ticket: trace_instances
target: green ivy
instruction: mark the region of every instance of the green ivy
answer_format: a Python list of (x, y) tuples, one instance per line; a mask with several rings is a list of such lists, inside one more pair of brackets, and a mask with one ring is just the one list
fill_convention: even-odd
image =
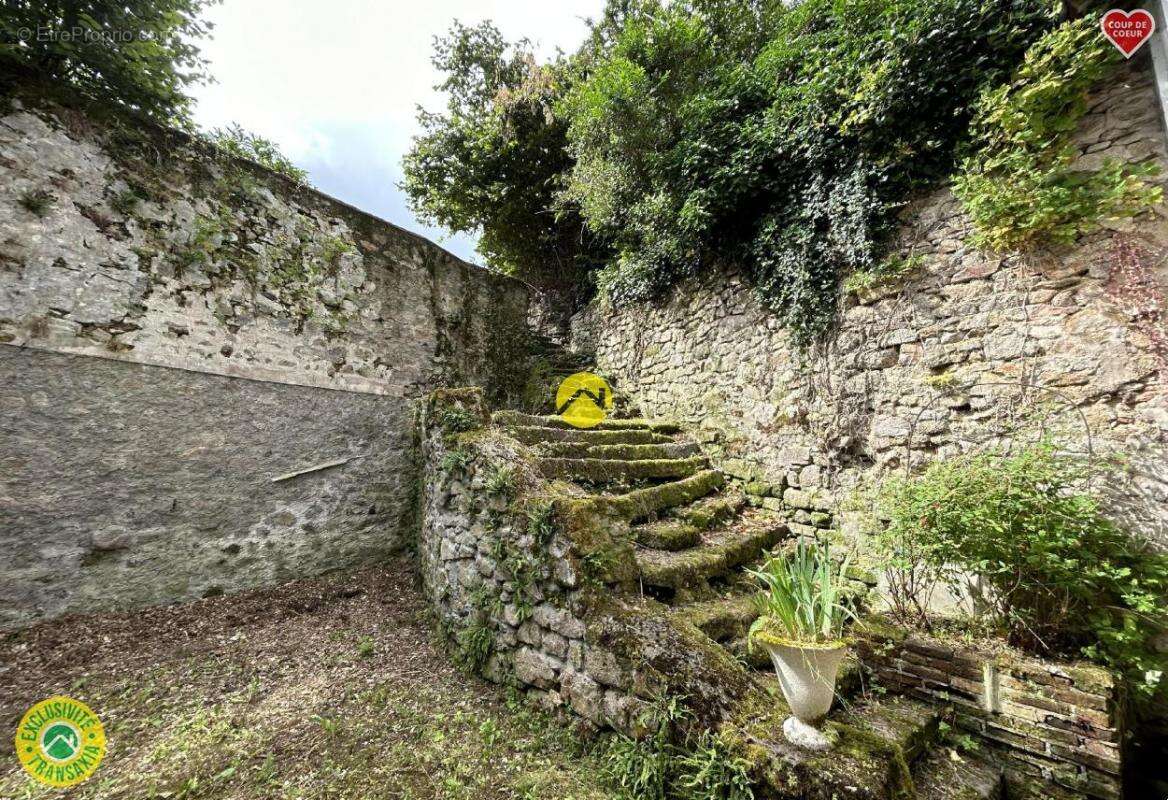
[(844, 292), (854, 294), (869, 292), (894, 283), (898, 280), (918, 270), (925, 263), (925, 256), (918, 254), (908, 256), (893, 255), (886, 258), (874, 268), (854, 271), (843, 283)]
[(688, 0), (668, 4), (643, 0), (614, 4), (576, 63), (580, 72), (562, 103), (574, 162), (563, 196), (581, 211), (589, 228), (613, 244), (618, 256), (596, 277), (601, 289), (616, 305), (656, 298), (685, 279), (728, 262), (745, 266), (760, 298), (780, 317), (797, 342), (808, 343), (834, 321), (841, 277), (877, 268), (903, 203), (912, 191), (943, 179), (952, 169), (955, 149), (966, 133), (971, 107), (984, 85), (999, 83), (1011, 73), (1029, 45), (1054, 24), (1056, 13), (1052, 3), (981, 0), (806, 0), (795, 5)]
[(963, 160), (954, 188), (975, 225), (975, 242), (994, 250), (1012, 250), (1068, 243), (1097, 228), (1102, 220), (1134, 216), (1162, 200), (1162, 190), (1145, 180), (1159, 172), (1155, 164), (1125, 164), (1110, 159), (1094, 172), (1077, 169), (1073, 134), (1087, 110), (1088, 92), (1113, 72), (1120, 57), (1099, 33), (1095, 15), (1064, 24), (1044, 36), (1027, 52), (1025, 61), (1010, 83), (983, 92), (972, 127), (971, 153)]

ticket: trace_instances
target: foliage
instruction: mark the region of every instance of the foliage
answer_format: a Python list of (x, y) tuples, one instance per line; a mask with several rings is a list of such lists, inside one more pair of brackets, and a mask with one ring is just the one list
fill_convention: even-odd
[(678, 756), (679, 775), (675, 783), (678, 790), (677, 796), (685, 800), (753, 800), (754, 795), (748, 775), (748, 763), (733, 755), (718, 737), (707, 731), (702, 733), (691, 750)]
[(298, 167), (281, 152), (276, 144), (270, 140), (246, 130), (237, 124), (232, 124), (224, 128), (215, 128), (205, 135), (206, 140), (220, 151), (232, 157), (253, 161), (298, 183), (307, 183), (307, 172)]
[(471, 673), (478, 674), (489, 660), (494, 648), (494, 631), (488, 622), (477, 617), (457, 632), (456, 641), (455, 661), (463, 668)]
[(910, 256), (893, 255), (886, 258), (873, 268), (857, 270), (847, 277), (843, 284), (843, 290), (847, 293), (863, 293), (889, 284), (917, 270), (925, 261), (924, 255), (915, 254)]
[(1110, 159), (1094, 172), (1074, 168), (1077, 151), (1072, 138), (1077, 125), (1087, 110), (1088, 91), (1111, 71), (1119, 56), (1100, 34), (1094, 15), (1065, 24), (1047, 34), (1028, 51), (1024, 63), (1010, 83), (983, 92), (972, 127), (971, 154), (964, 159), (954, 187), (976, 226), (976, 238), (981, 245), (996, 249), (1021, 249), (1044, 244), (1064, 244), (1096, 227), (1102, 219), (1136, 215), (1161, 199), (1161, 190), (1146, 183), (1144, 179), (1158, 172), (1154, 164), (1125, 164)]
[(976, 0), (806, 0), (791, 7), (777, 2), (728, 3), (711, 0), (666, 3), (639, 0), (614, 4), (574, 66), (578, 73), (560, 106), (569, 120), (568, 139), (575, 162), (563, 198), (581, 209), (588, 227), (614, 244), (618, 256), (597, 278), (603, 290), (617, 303), (650, 298), (725, 257), (746, 264), (761, 298), (780, 315), (798, 341), (806, 342), (832, 322), (839, 277), (849, 271), (873, 269), (905, 193), (946, 174), (969, 118), (966, 110), (984, 85), (1006, 77), (1030, 42), (1053, 23), (1052, 3)]
[(1013, 643), (1042, 653), (1076, 651), (1104, 663), (1144, 673), (1156, 666), (1150, 641), (1168, 615), (1168, 557), (1141, 545), (1102, 513), (1098, 500), (1086, 488), (1093, 471), (1090, 465), (1059, 453), (1050, 443), (1040, 443), (1004, 457), (984, 453), (934, 463), (917, 479), (888, 481), (882, 489), (878, 513), (889, 520), (889, 540), (913, 548), (906, 554), (955, 585), (970, 572), (982, 578), (989, 590), (984, 598)]
[(435, 39), (434, 66), (447, 76), (437, 88), (449, 97), (445, 114), (418, 110), (422, 132), (405, 158), (403, 187), (418, 217), (457, 232), (482, 232), (478, 248), (490, 265), (561, 294), (572, 292), (593, 265), (597, 253), (577, 211), (569, 203), (556, 207), (555, 199), (571, 162), (566, 150), (566, 122), (554, 104), (565, 91), (567, 76), (562, 59), (538, 66), (526, 39), (509, 45), (489, 21), (469, 28), (456, 22), (447, 37)]
[(449, 472), (463, 470), (470, 464), (473, 459), (473, 453), (464, 449), (451, 449), (444, 453), (439, 464), (440, 469), (445, 472)]
[(439, 424), (447, 434), (455, 434), (473, 430), (479, 426), (479, 422), (472, 412), (458, 404), (451, 404), (443, 407), (439, 414)]
[(515, 468), (509, 465), (496, 465), (488, 471), (483, 486), (484, 492), (489, 496), (509, 496), (515, 491)]
[(605, 781), (614, 789), (619, 800), (754, 800), (746, 762), (732, 754), (717, 736), (705, 730), (696, 736), (688, 730), (693, 717), (684, 706), (684, 698), (661, 697), (656, 699), (640, 720), (640, 725), (650, 733), (639, 740), (618, 734), (611, 739), (603, 759)]
[(200, 20), (201, 13), (216, 0), (18, 0), (8, 0), (0, 17), (0, 30), (6, 43), (0, 47), (0, 66), (32, 73), (50, 81), (68, 84), (92, 99), (136, 110), (164, 123), (189, 124), (188, 116), (191, 100), (185, 89), (208, 80), (196, 41), (208, 34), (210, 26)]
[(851, 615), (846, 588), (846, 573), (851, 559), (847, 556), (838, 568), (826, 543), (813, 546), (801, 539), (792, 554), (770, 559), (761, 570), (746, 570), (761, 585), (761, 591), (754, 597), (759, 616), (749, 630), (748, 644), (752, 644), (756, 634), (764, 631), (772, 632), (794, 641), (812, 643), (835, 641), (841, 638), (844, 624)]
[(556, 530), (555, 511), (554, 502), (549, 500), (538, 500), (530, 503), (526, 511), (527, 521), (527, 531), (535, 543), (542, 547), (549, 543)]
[(18, 201), (22, 208), (39, 217), (43, 217), (51, 205), (55, 202), (56, 198), (52, 193), (44, 189), (38, 189), (34, 190), (26, 190), (20, 194)]

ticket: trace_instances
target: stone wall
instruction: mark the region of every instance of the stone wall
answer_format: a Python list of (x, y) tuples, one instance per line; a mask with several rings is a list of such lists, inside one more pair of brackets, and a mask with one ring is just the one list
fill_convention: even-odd
[[(0, 627), (14, 627), (69, 611), (82, 612), (113, 606), (140, 606), (203, 597), (377, 561), (406, 543), (414, 483), (411, 449), (413, 410), (403, 398), (268, 383), (73, 355), (0, 347), (0, 548)], [(289, 473), (345, 458), (346, 463), (286, 480), (273, 480)]]
[(953, 707), (956, 726), (1006, 755), (1015, 783), (1031, 778), (1049, 781), (1103, 800), (1116, 800), (1122, 795), (1123, 749), (1125, 742), (1124, 697), (1109, 671), (1086, 663), (1067, 664), (1046, 662), (998, 646), (992, 650), (929, 638), (871, 625), (858, 642), (861, 658), (880, 686), (923, 700)]
[[(423, 239), (247, 162), (225, 158), (180, 133), (115, 116), (28, 83), (0, 105), (0, 417), (3, 612), (0, 627), (15, 626), (68, 611), (179, 600), (307, 575), (366, 561), (402, 545), (416, 480), (412, 403), (438, 385), (478, 383), (501, 405), (521, 390), (525, 372), (527, 289), (520, 283), (465, 263)], [(347, 464), (277, 484), (270, 478), (348, 456)]]
[(678, 623), (659, 605), (640, 596), (636, 589), (636, 566), (622, 521), (607, 517), (591, 499), (561, 495), (540, 476), (529, 451), (491, 423), (479, 389), (434, 392), (422, 409), (423, 470), (419, 562), (425, 593), (461, 665), (493, 681), (523, 689), (541, 708), (570, 711), (595, 728), (611, 728), (635, 736), (650, 722), (652, 700), (664, 697), (687, 697), (696, 723), (711, 726), (729, 717), (733, 709), (760, 694), (740, 664), (696, 628)]
[[(843, 297), (839, 323), (828, 339), (805, 353), (796, 348), (739, 274), (720, 272), (680, 287), (661, 304), (621, 309), (591, 307), (574, 321), (573, 329), (595, 335), (597, 366), (648, 415), (678, 419), (704, 431), (707, 448), (725, 470), (760, 485), (773, 504), (795, 508), (796, 526), (825, 527), (833, 523), (828, 513), (856, 484), (985, 442), (1013, 412), (1042, 407), (1052, 414), (1051, 424), (1085, 446), (1089, 429), (1092, 448), (1118, 450), (1131, 457), (1132, 479), (1120, 492), (1131, 522), (1152, 538), (1168, 546), (1168, 393), (1164, 387), (1165, 337), (1161, 298), (1168, 271), (1168, 210), (1162, 205), (1140, 219), (1110, 224), (1061, 251), (1022, 256), (986, 254), (969, 244), (970, 224), (948, 189), (941, 189), (905, 210), (899, 252), (924, 257), (919, 269), (898, 283)], [(1143, 65), (1132, 68), (1094, 97), (1078, 136), (1082, 167), (1097, 166), (1106, 158), (1168, 164), (1150, 73)]]
[(613, 653), (587, 641), (580, 560), (568, 557), (572, 547), (563, 532), (554, 528), (552, 504), (539, 498), (517, 499), (531, 479), (515, 443), (480, 431), (490, 422), (479, 392), (466, 389), (460, 393), (435, 395), (427, 404), (422, 422), (424, 475), (419, 553), (424, 589), (463, 664), (497, 682), (524, 686), (538, 705), (550, 709), (568, 707), (597, 726), (631, 731), (644, 703), (631, 696), (632, 672), (620, 667)]

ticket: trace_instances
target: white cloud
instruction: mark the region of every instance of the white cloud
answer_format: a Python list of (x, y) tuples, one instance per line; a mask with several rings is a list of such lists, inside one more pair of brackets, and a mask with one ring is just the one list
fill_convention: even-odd
[[(213, 39), (201, 45), (217, 83), (196, 89), (195, 120), (206, 128), (236, 122), (277, 142), (287, 155), (306, 168), (322, 189), (397, 224), (435, 238), (442, 234), (414, 220), (395, 184), (400, 178), (400, 162), (416, 130), (416, 105), (437, 108), (441, 102), (431, 87), (440, 79), (430, 63), (433, 37), (445, 33), (455, 18), (469, 25), (491, 18), (508, 39), (531, 38), (542, 56), (574, 48), (586, 34), (585, 17), (599, 15), (604, 0), (420, 0), (411, 3), (338, 0), (322, 3), (305, 0), (229, 0), (207, 12), (214, 26)], [(466, 259), (474, 248), (466, 237), (457, 237), (445, 244)]]

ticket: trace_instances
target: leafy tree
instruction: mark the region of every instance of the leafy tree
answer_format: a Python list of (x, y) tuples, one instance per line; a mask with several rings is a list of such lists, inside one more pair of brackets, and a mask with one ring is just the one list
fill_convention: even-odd
[(189, 126), (190, 97), (184, 92), (188, 86), (206, 81), (205, 62), (200, 56), (196, 41), (207, 34), (210, 26), (200, 19), (201, 12), (215, 0), (6, 0), (0, 15), (0, 28), (4, 41), (0, 49), (0, 69), (26, 71), (46, 79), (70, 85), (88, 97), (137, 110), (161, 122)]
[(424, 219), (458, 232), (481, 232), (479, 251), (490, 264), (565, 297), (574, 295), (602, 253), (573, 205), (556, 203), (572, 161), (566, 150), (566, 121), (555, 108), (571, 77), (562, 58), (545, 65), (537, 64), (526, 39), (510, 45), (489, 21), (472, 28), (456, 23), (447, 37), (437, 39), (433, 64), (447, 76), (437, 88), (449, 96), (444, 114), (418, 109), (422, 130), (404, 160), (404, 188), (415, 211)]
[(647, 299), (724, 258), (747, 265), (760, 296), (783, 317), (797, 340), (808, 341), (832, 321), (839, 278), (849, 270), (873, 268), (902, 201), (911, 190), (947, 174), (980, 88), (1007, 77), (1029, 44), (1054, 23), (1051, 3), (995, 0), (806, 0), (790, 8), (779, 2), (708, 0), (624, 0), (612, 4), (579, 59), (580, 76), (560, 105), (570, 121), (567, 138), (575, 163), (564, 196), (581, 209), (589, 228), (613, 243), (618, 255), (598, 279), (614, 301)]
[(298, 167), (282, 153), (273, 141), (248, 131), (237, 124), (232, 124), (224, 128), (215, 128), (206, 135), (207, 140), (216, 147), (230, 156), (244, 158), (255, 162), (300, 183), (307, 183), (307, 172)]

